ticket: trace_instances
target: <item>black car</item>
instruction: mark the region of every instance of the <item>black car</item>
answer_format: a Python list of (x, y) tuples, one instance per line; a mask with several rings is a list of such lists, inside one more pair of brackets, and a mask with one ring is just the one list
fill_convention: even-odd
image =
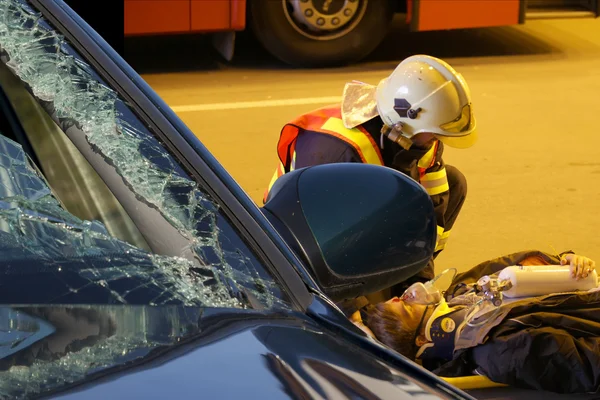
[(471, 397), (372, 339), (348, 321), (334, 302), (376, 291), (403, 280), (422, 269), (434, 250), (435, 224), (432, 204), (422, 187), (405, 176), (385, 167), (345, 164), (300, 169), (279, 179), (263, 209), (257, 207), (192, 133), (123, 60), (61, 0), (0, 0), (0, 269), (0, 397), (5, 398), (57, 397), (110, 398), (300, 398), (463, 399)]

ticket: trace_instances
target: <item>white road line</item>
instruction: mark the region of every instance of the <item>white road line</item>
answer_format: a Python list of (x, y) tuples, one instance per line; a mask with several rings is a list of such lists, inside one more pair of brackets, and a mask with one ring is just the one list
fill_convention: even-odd
[(336, 103), (341, 100), (341, 96), (330, 96), (326, 97), (318, 97), (306, 98), (286, 99), (268, 100), (241, 102), (218, 103), (198, 104), (174, 106), (170, 108), (177, 113), (190, 112), (223, 110), (236, 109), (259, 108), (278, 107), (285, 106), (302, 105), (317, 104)]

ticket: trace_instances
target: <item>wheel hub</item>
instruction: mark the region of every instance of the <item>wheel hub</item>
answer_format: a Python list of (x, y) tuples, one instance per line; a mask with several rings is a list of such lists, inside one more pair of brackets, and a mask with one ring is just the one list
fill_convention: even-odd
[[(312, 0), (312, 4), (317, 11), (322, 14), (329, 16), (334, 15), (340, 12), (345, 4), (345, 0)], [(311, 1), (305, 1), (305, 5), (311, 3)]]
[(360, 0), (288, 0), (293, 8), (293, 18), (298, 22), (303, 24), (311, 30), (320, 32), (337, 30), (343, 27), (353, 19), (359, 10)]

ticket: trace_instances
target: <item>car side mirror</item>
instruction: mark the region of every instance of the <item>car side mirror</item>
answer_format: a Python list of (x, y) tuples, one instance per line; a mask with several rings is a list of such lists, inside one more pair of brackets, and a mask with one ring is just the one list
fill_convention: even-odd
[(334, 301), (338, 301), (372, 293), (402, 282), (425, 268), (435, 249), (437, 229), (433, 203), (421, 185), (407, 176), (390, 168), (360, 163), (336, 163), (303, 168), (285, 174), (276, 181), (262, 210), (300, 258), (304, 260), (310, 272), (325, 294)]

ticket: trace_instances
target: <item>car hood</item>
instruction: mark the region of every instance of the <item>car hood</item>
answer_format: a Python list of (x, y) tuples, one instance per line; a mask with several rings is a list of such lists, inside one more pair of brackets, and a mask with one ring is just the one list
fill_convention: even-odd
[(437, 399), (425, 386), (379, 360), (369, 353), (324, 330), (305, 316), (298, 314), (181, 307), (111, 306), (58, 306), (46, 307), (2, 306), (0, 310), (0, 323), (5, 327), (0, 347), (0, 396), (14, 398), (36, 396), (102, 398), (217, 398), (318, 398), (347, 397), (394, 399), (404, 398)]

